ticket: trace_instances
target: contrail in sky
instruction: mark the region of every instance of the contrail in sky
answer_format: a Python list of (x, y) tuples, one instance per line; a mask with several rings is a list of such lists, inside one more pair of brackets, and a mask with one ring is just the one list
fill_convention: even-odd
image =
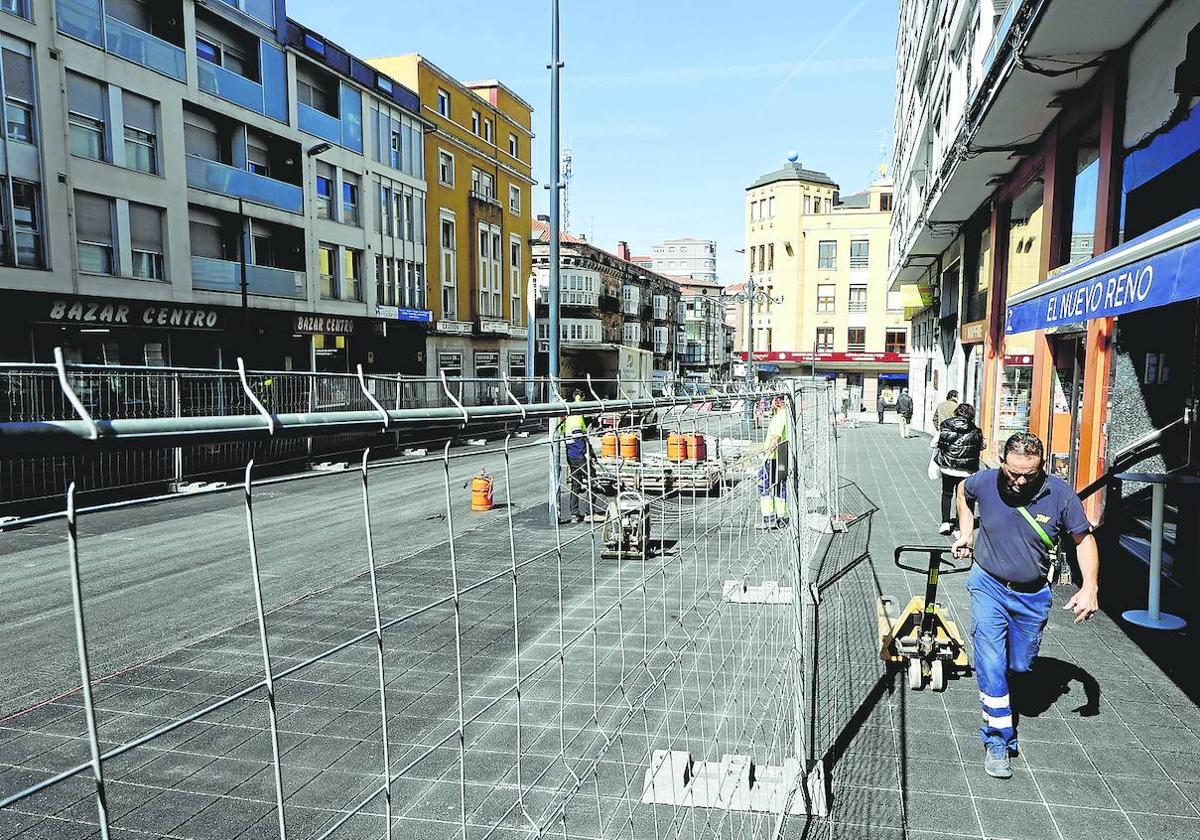
[(829, 32), (825, 37), (802, 61), (798, 63), (792, 71), (775, 89), (765, 101), (761, 109), (764, 113), (782, 91), (790, 84), (799, 73), (803, 71), (852, 19), (866, 4), (868, 0), (860, 0), (850, 10)]

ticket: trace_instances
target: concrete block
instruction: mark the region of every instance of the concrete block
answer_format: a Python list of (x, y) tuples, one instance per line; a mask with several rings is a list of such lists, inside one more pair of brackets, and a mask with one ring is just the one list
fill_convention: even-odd
[(752, 585), (740, 580), (726, 580), (723, 585), (722, 600), (727, 602), (749, 604), (771, 604), (782, 605), (791, 604), (793, 599), (793, 587), (780, 586), (778, 581), (772, 580), (765, 581), (760, 584)]
[[(810, 804), (815, 815), (827, 815), (823, 767), (819, 766), (804, 779), (800, 760), (787, 758), (782, 765), (756, 765), (749, 755), (727, 754), (715, 761), (694, 761), (688, 752), (659, 750), (653, 753), (651, 767), (646, 770), (641, 802), (652, 804), (780, 814), (786, 809), (790, 814), (804, 814)], [(806, 784), (808, 796), (798, 787)]]
[(343, 471), (349, 468), (349, 464), (342, 462), (331, 462), (325, 461), (313, 465), (312, 469), (316, 471), (329, 472), (334, 472)]

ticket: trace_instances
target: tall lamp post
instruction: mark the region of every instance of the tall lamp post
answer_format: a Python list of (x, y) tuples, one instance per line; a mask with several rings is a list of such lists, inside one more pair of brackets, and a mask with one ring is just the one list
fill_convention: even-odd
[[(755, 383), (754, 361), (753, 357), (754, 349), (753, 310), (755, 304), (773, 303), (780, 304), (784, 300), (782, 296), (771, 296), (767, 290), (757, 286), (754, 279), (754, 274), (752, 270), (748, 274), (748, 279), (745, 285), (745, 291), (732, 294), (721, 294), (722, 301), (730, 301), (747, 304), (746, 333), (747, 354), (746, 363), (746, 379), (748, 387)], [(736, 253), (745, 254), (745, 249), (735, 249)]]

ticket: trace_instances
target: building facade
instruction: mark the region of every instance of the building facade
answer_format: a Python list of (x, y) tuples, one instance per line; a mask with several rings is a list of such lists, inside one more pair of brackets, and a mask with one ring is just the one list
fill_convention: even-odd
[(722, 298), (723, 289), (715, 282), (706, 279), (673, 277), (681, 290), (681, 302), (684, 312), (684, 325), (679, 339), (680, 353), (680, 372), (682, 376), (714, 381), (729, 378), (731, 359), (727, 344), (726, 305)]
[(713, 283), (717, 282), (716, 255), (716, 242), (712, 240), (704, 240), (686, 237), (678, 239), (672, 239), (650, 246), (649, 266), (643, 265), (658, 273), (672, 276), (705, 280)]
[[(1105, 496), (1105, 473), (1116, 464), (1140, 463), (1139, 470), (1188, 469), (1189, 438), (1196, 424), (1179, 424), (1200, 393), (1198, 259), (1200, 143), (1200, 2), (1106, 6), (1104, 27), (1078, 26), (1091, 12), (1089, 4), (1071, 1), (979, 3), (902, 2), (898, 57), (895, 169), (899, 190), (893, 226), (894, 286), (903, 289), (921, 349), (910, 376), (927, 389), (926, 408), (947, 388), (957, 388), (978, 404), (991, 455), (1011, 432), (1031, 430), (1047, 443), (1050, 469), (1083, 490), (1095, 518), (1126, 506), (1126, 497)], [(1064, 75), (1036, 56), (1090, 56)], [(1152, 457), (1140, 458), (1139, 440), (1168, 428)]]
[[(5, 58), (2, 82), (10, 116), (0, 152), (3, 248), (0, 252), (0, 358), (47, 361), (57, 345), (69, 359), (101, 363), (230, 366), (240, 354), (250, 366), (345, 371), (360, 363), (370, 370), (420, 372), (429, 312), (425, 302), (425, 236), (419, 232), (426, 192), (423, 161), (424, 121), (415, 92), (286, 16), (283, 2), (165, 0), (156, 3), (59, 0), (55, 3), (11, 2), (0, 7), (0, 30)], [(380, 224), (381, 183), (400, 198), (388, 223)], [(385, 123), (393, 130), (386, 138), (376, 129)], [(389, 273), (376, 275), (385, 257)]]
[[(560, 337), (564, 347), (585, 348), (606, 351), (622, 346), (648, 351), (653, 354), (653, 370), (673, 376), (679, 369), (681, 347), (679, 337), (682, 320), (681, 294), (679, 286), (669, 278), (638, 266), (630, 260), (627, 244), (620, 242), (615, 254), (600, 248), (582, 238), (563, 232), (560, 236)], [(538, 291), (538, 313), (537, 336), (540, 343), (549, 339), (549, 218), (543, 216), (534, 221), (531, 250)], [(539, 359), (539, 372), (545, 367), (544, 360)]]
[(756, 289), (755, 302), (746, 302), (734, 319), (742, 332), (737, 343), (740, 358), (745, 358), (748, 307), (752, 306), (754, 360), (759, 371), (823, 376), (837, 381), (839, 390), (871, 409), (880, 394), (889, 405), (908, 382), (908, 330), (898, 296), (888, 293), (888, 243), (893, 189), (889, 179), (876, 180), (866, 191), (842, 198), (836, 184), (824, 174), (790, 161), (784, 168), (759, 179), (747, 189), (747, 269)]
[(427, 373), (490, 378), (525, 367), (527, 327), (526, 285), (532, 268), (530, 255), (532, 186), (532, 107), (509, 88), (495, 80), (463, 84), (419, 54), (372, 60), (371, 64), (419, 93), (422, 114), (434, 127), (426, 138), (424, 163), (429, 187), (425, 237), (431, 243), (430, 300), (434, 320), (428, 340)]

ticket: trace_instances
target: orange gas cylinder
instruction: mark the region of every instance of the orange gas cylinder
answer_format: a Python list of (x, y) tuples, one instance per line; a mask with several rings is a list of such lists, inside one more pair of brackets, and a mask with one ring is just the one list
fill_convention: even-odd
[(485, 469), (480, 474), (471, 479), (471, 510), (476, 511), (487, 511), (493, 509), (493, 481)]
[(707, 461), (706, 441), (703, 435), (699, 434), (690, 434), (685, 436), (687, 455), (687, 460), (692, 461)]
[(679, 462), (685, 460), (687, 453), (685, 441), (683, 435), (676, 433), (669, 433), (667, 441), (667, 460), (673, 462)]
[(601, 458), (617, 458), (619, 451), (618, 435), (614, 432), (606, 432), (601, 439)]
[(640, 436), (635, 433), (624, 433), (620, 435), (620, 454), (623, 459), (633, 461), (640, 461)]

